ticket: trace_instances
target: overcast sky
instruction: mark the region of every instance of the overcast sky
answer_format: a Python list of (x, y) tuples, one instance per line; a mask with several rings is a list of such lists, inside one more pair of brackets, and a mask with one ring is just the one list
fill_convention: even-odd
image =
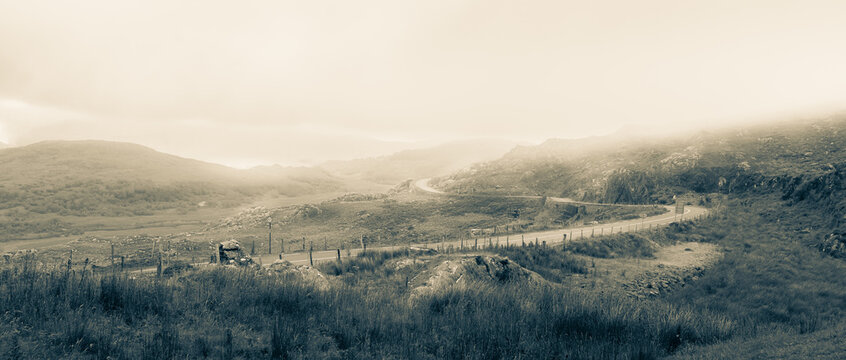
[(846, 1), (711, 0), (569, 1), (430, 0), (174, 1), (84, 1), (0, 0), (0, 140), (17, 146), (47, 139), (103, 139), (135, 142), (180, 155), (239, 166), (269, 163), (296, 164), (374, 155), (462, 138), (491, 137), (538, 142), (551, 137), (574, 138), (631, 128), (658, 129), (717, 126), (772, 117), (796, 116), (812, 111), (846, 110)]

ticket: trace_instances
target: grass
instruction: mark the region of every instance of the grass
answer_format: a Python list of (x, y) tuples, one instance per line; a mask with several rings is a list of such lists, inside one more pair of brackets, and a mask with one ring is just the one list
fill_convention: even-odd
[(539, 274), (549, 281), (559, 282), (565, 277), (572, 274), (584, 274), (588, 273), (588, 266), (586, 261), (571, 254), (557, 247), (535, 246), (531, 244), (526, 247), (518, 247), (514, 246), (510, 247), (495, 248), (491, 249), (492, 252), (509, 258), (522, 266)]
[[(9, 357), (52, 358), (201, 358), (209, 357), (342, 358), (654, 358), (675, 354), (708, 359), (732, 354), (731, 346), (759, 347), (778, 358), (779, 348), (801, 338), (825, 344), (842, 325), (846, 299), (845, 262), (817, 251), (816, 241), (826, 234), (829, 220), (808, 207), (786, 205), (776, 194), (750, 196), (727, 201), (722, 210), (705, 221), (672, 225), (658, 232), (607, 236), (581, 248), (573, 243), (566, 250), (537, 246), (485, 249), (508, 257), (554, 282), (589, 268), (574, 253), (630, 257), (647, 257), (653, 243), (665, 244), (681, 241), (713, 242), (725, 250), (725, 257), (704, 271), (698, 280), (653, 299), (640, 300), (554, 284), (516, 285), (475, 284), (462, 288), (453, 288), (411, 301), (403, 280), (417, 269), (391, 270), (389, 260), (415, 255), (407, 249), (390, 252), (368, 252), (338, 264), (331, 262), (318, 265), (333, 278), (330, 290), (320, 291), (295, 279), (252, 270), (222, 269), (188, 270), (163, 279), (91, 272), (89, 266), (46, 266), (27, 256), (0, 270), (0, 345)], [(792, 349), (790, 354), (815, 354), (806, 347)], [(825, 353), (837, 358), (838, 350), (827, 346)], [(747, 349), (737, 354), (755, 355)]]
[(345, 258), (340, 264), (335, 261), (319, 263), (318, 267), (323, 273), (337, 276), (348, 273), (373, 272), (381, 267), (386, 262), (395, 258), (408, 257), (416, 253), (405, 247), (404, 249), (389, 251), (374, 251), (360, 252), (354, 257)]
[(660, 246), (654, 239), (664, 234), (663, 231), (654, 231), (646, 234), (640, 233), (627, 233), (608, 235), (603, 235), (589, 241), (575, 241), (567, 245), (567, 248), (574, 253), (595, 257), (602, 258), (633, 257), (640, 258), (653, 258)]
[(297, 281), (250, 270), (219, 269), (200, 271), (167, 279), (145, 278), (134, 279), (124, 275), (96, 275), (83, 270), (45, 269), (26, 262), (0, 272), (1, 313), (0, 340), (4, 347), (25, 358), (83, 357), (88, 358), (257, 358), (468, 358), (472, 359), (557, 357), (586, 358), (651, 358), (664, 355), (687, 343), (711, 343), (729, 336), (734, 325), (723, 317), (661, 302), (641, 304), (625, 299), (608, 297), (555, 286), (507, 287), (482, 285), (446, 291), (409, 303), (405, 289), (398, 288), (336, 285), (328, 291), (319, 291)]

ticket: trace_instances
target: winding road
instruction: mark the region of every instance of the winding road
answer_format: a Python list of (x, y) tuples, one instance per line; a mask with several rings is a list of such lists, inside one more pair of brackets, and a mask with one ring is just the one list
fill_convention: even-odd
[[(550, 245), (570, 241), (585, 239), (601, 235), (614, 233), (646, 231), (668, 225), (673, 222), (704, 217), (708, 215), (707, 209), (698, 206), (686, 205), (683, 214), (675, 214), (675, 206), (664, 206), (670, 212), (648, 217), (602, 224), (588, 225), (560, 229), (473, 238), (467, 239), (393, 246), (374, 247), (370, 250), (392, 251), (408, 247), (427, 248), (431, 249), (448, 247), (459, 248), (484, 248), (490, 246), (501, 246), (534, 242)], [(306, 251), (288, 254), (283, 254), (281, 258), (295, 264), (309, 264), (309, 255)], [(314, 262), (337, 260), (338, 252), (334, 250), (314, 251), (312, 255)], [(421, 179), (414, 182), (415, 186), (423, 192), (439, 195), (446, 194), (429, 186), (429, 179)], [(622, 206), (615, 204), (605, 204), (574, 201), (566, 198), (547, 197), (548, 200), (556, 202), (604, 206)], [(268, 254), (254, 257), (255, 261), (259, 261), (264, 265), (268, 265), (279, 259), (279, 255)], [(341, 259), (348, 256), (355, 256), (363, 249), (350, 249), (348, 255), (346, 250), (340, 252)], [(538, 196), (518, 196), (526, 198), (541, 198)]]

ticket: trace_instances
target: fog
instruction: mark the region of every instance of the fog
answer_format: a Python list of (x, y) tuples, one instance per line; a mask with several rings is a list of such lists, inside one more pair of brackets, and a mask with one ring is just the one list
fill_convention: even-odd
[(17, 146), (48, 139), (100, 139), (135, 142), (175, 154), (241, 167), (263, 164), (314, 164), (327, 160), (373, 156), (455, 140), (484, 137), (536, 143), (552, 137), (575, 138), (621, 131), (665, 132), (816, 115), (846, 109), (846, 47), (842, 47), (844, 3), (840, 1), (711, 1), (694, 3), (674, 1), (380, 1), (139, 1), (0, 1), (0, 141)]

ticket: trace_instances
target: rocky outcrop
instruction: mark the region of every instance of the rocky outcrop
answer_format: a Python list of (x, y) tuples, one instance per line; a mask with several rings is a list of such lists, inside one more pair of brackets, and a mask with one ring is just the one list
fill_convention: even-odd
[(267, 271), (272, 274), (277, 274), (285, 276), (290, 276), (296, 278), (301, 281), (312, 286), (316, 289), (323, 291), (328, 290), (330, 286), (329, 281), (324, 274), (314, 267), (307, 265), (294, 265), (287, 261), (283, 260), (278, 260), (270, 265)]
[(505, 257), (494, 255), (478, 255), (474, 256), (466, 256), (455, 259), (446, 260), (431, 270), (418, 276), (415, 280), (417, 284), (412, 291), (412, 298), (434, 293), (453, 286), (463, 286), (479, 282), (496, 284), (515, 283), (539, 283), (544, 280), (541, 276), (525, 268)]
[(686, 269), (673, 269), (659, 265), (659, 269), (643, 273), (630, 283), (621, 285), (630, 295), (638, 298), (653, 297), (683, 287), (688, 283), (698, 280), (705, 270), (701, 267), (697, 267)]
[(823, 252), (837, 258), (846, 258), (846, 232), (836, 232), (827, 235), (819, 245), (819, 249)]

